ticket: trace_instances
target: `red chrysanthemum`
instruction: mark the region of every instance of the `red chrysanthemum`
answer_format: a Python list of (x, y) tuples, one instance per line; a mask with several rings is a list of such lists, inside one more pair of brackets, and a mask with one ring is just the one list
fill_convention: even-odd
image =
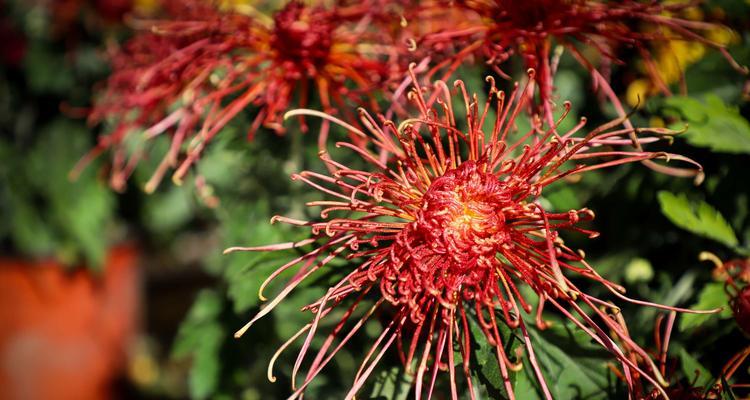
[[(652, 367), (646, 372), (631, 357), (626, 356), (607, 332), (612, 332), (648, 366), (648, 355), (629, 338), (623, 325), (604, 310), (617, 310), (615, 305), (582, 292), (569, 276), (598, 281), (622, 299), (622, 287), (604, 279), (584, 260), (583, 253), (565, 246), (560, 231), (579, 232), (593, 237), (597, 234), (579, 225), (594, 218), (592, 210), (545, 211), (539, 200), (546, 186), (572, 175), (626, 163), (658, 158), (689, 161), (679, 156), (625, 149), (634, 134), (654, 134), (640, 139), (645, 144), (671, 132), (663, 129), (620, 129), (621, 119), (584, 133), (585, 119), (564, 135), (531, 116), (529, 131), (514, 132), (530, 100), (530, 88), (517, 89), (509, 95), (495, 89), (493, 79), (487, 78), (492, 87), (484, 108), (457, 82), (467, 119), (457, 119), (449, 89), (441, 80), (435, 84), (433, 96), (423, 96), (424, 88), (417, 88), (409, 94), (420, 114), (399, 124), (384, 119), (379, 123), (363, 110), (360, 119), (368, 134), (331, 116), (323, 116), (342, 125), (358, 136), (370, 138), (370, 146), (360, 147), (342, 141), (336, 146), (356, 152), (369, 166), (358, 170), (339, 163), (323, 152), (321, 156), (331, 175), (307, 171), (293, 177), (332, 197), (307, 204), (322, 209), (319, 223), (276, 216), (273, 220), (311, 228), (312, 238), (300, 242), (230, 250), (272, 251), (315, 245), (314, 249), (280, 267), (261, 287), (296, 266), (296, 272), (277, 296), (236, 335), (267, 314), (298, 285), (339, 257), (350, 260), (351, 270), (318, 301), (306, 307), (315, 318), (279, 350), (307, 332), (307, 337), (294, 367), (293, 382), (322, 318), (340, 318), (309, 366), (303, 383), (295, 388), (295, 398), (378, 308), (393, 316), (364, 359), (347, 399), (354, 396), (385, 352), (395, 345), (408, 370), (416, 370), (416, 397), (432, 392), (438, 369), (448, 369), (453, 400), (458, 398), (454, 348), (460, 351), (470, 394), (471, 319), (479, 325), (486, 341), (494, 347), (509, 397), (514, 398), (509, 371), (519, 367), (506, 352), (498, 326), (504, 324), (520, 330), (530, 362), (547, 398), (551, 398), (534, 355), (523, 314), (534, 314), (538, 326), (543, 328), (542, 310), (550, 304), (617, 357), (628, 377), (643, 375), (658, 387), (651, 375), (659, 373)], [(540, 300), (535, 312), (521, 292), (520, 285), (528, 285)], [(286, 115), (322, 115), (309, 110), (296, 110)], [(352, 301), (346, 310), (332, 313), (347, 299)], [(364, 306), (369, 298), (374, 298), (373, 306)]]
[(177, 167), (174, 177), (178, 182), (200, 155), (206, 144), (240, 112), (251, 105), (258, 112), (247, 132), (250, 138), (261, 125), (281, 131), (280, 116), (292, 102), (304, 108), (313, 90), (326, 112), (335, 112), (335, 108), (347, 109), (347, 100), (361, 101), (364, 93), (373, 93), (390, 72), (388, 44), (373, 45), (370, 31), (357, 26), (351, 15), (361, 15), (357, 10), (306, 5), (297, 1), (289, 2), (271, 18), (251, 9), (224, 9), (209, 1), (165, 1), (166, 19), (138, 22), (144, 29), (112, 55), (113, 72), (89, 117), (92, 123), (109, 122), (114, 128), (100, 138), (98, 147), (83, 162), (107, 148), (114, 150), (112, 185), (121, 188), (137, 162), (143, 157), (142, 141), (167, 133), (172, 137), (172, 146), (146, 187), (149, 191), (154, 189), (168, 169)]
[(711, 261), (715, 266), (713, 273), (714, 277), (725, 282), (725, 289), (726, 293), (729, 298), (729, 303), (735, 321), (745, 335), (750, 335), (750, 258), (746, 259), (734, 259), (724, 262), (720, 260), (717, 256), (709, 252), (701, 252), (700, 259), (706, 261)]
[[(735, 68), (746, 73), (746, 69), (737, 64), (722, 45), (712, 42), (705, 37), (706, 31), (718, 27), (714, 24), (682, 18), (685, 11), (696, 5), (692, 2), (641, 1), (571, 0), (461, 0), (448, 2), (437, 0), (421, 10), (437, 22), (443, 21), (442, 27), (421, 37), (419, 44), (426, 52), (450, 50), (448, 58), (436, 66), (429, 75), (447, 67), (445, 76), (449, 76), (467, 57), (477, 56), (493, 67), (497, 73), (507, 76), (499, 66), (516, 55), (523, 60), (525, 67), (535, 69), (538, 74), (539, 105), (548, 122), (552, 121), (552, 106), (555, 74), (560, 53), (555, 52), (556, 46), (571, 54), (591, 75), (594, 86), (600, 88), (621, 113), (625, 114), (603, 73), (598, 69), (612, 62), (622, 63), (616, 54), (624, 50), (635, 51), (643, 60), (653, 80), (661, 91), (668, 95), (669, 89), (657, 72), (650, 51), (654, 44), (678, 40), (697, 42), (719, 50)], [(440, 19), (441, 12), (462, 13), (463, 18)]]

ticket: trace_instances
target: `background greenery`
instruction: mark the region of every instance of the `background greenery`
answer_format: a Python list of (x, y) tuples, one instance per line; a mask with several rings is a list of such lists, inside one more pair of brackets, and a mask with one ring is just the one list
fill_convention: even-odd
[[(116, 389), (133, 398), (279, 398), (288, 395), (293, 350), (277, 361), (277, 383), (266, 381), (266, 366), (277, 347), (309, 320), (298, 308), (320, 293), (311, 283), (237, 341), (231, 334), (259, 309), (258, 286), (289, 254), (220, 254), (228, 246), (262, 244), (299, 239), (305, 232), (267, 223), (273, 214), (305, 216), (304, 202), (316, 196), (288, 179), (289, 174), (304, 168), (325, 170), (317, 158), (314, 134), (280, 136), (263, 131), (250, 143), (244, 140), (243, 128), (253, 116), (250, 112), (235, 120), (209, 149), (197, 168), (209, 186), (199, 191), (189, 179), (180, 187), (165, 183), (151, 196), (141, 190), (155, 165), (141, 164), (125, 193), (115, 194), (106, 186), (106, 156), (89, 167), (75, 183), (66, 178), (71, 168), (92, 146), (101, 127), (88, 127), (75, 108), (89, 106), (93, 85), (108, 75), (102, 51), (107, 42), (127, 38), (129, 31), (120, 20), (106, 19), (96, 2), (72, 1), (80, 6), (72, 20), (61, 21), (54, 8), (43, 2), (9, 1), (2, 5), (2, 33), (24, 48), (19, 62), (6, 58), (0, 72), (0, 232), (3, 253), (29, 258), (53, 256), (72, 268), (83, 265), (99, 271), (107, 247), (123, 241), (136, 242), (142, 248), (145, 298), (143, 333), (131, 356), (131, 365)], [(585, 176), (580, 182), (555, 185), (544, 197), (550, 208), (564, 210), (585, 206), (597, 212), (593, 228), (601, 232), (599, 239), (565, 238), (575, 247), (583, 247), (599, 273), (628, 288), (630, 296), (682, 307), (710, 308), (729, 304), (722, 282), (711, 277), (712, 264), (698, 260), (699, 253), (708, 250), (724, 260), (750, 256), (750, 135), (749, 110), (742, 79), (715, 52), (707, 51), (685, 67), (689, 96), (648, 97), (633, 114), (635, 123), (690, 128), (669, 150), (698, 160), (707, 171), (703, 185), (659, 175), (638, 164)], [(609, 355), (562, 321), (546, 331), (531, 330), (542, 366), (556, 398), (614, 399), (622, 396), (622, 385), (606, 367)], [(684, 384), (712, 382), (728, 359), (750, 343), (726, 311), (714, 316), (681, 315), (670, 346), (670, 380)], [(341, 398), (348, 388), (359, 359), (379, 331), (377, 319), (345, 350), (308, 391), (310, 398)], [(556, 84), (561, 98), (574, 101), (572, 121), (585, 114), (593, 125), (614, 115), (599, 103), (584, 72), (565, 56)], [(750, 4), (744, 1), (716, 0), (703, 4), (706, 11), (724, 10), (721, 20), (738, 34), (729, 49), (741, 64), (750, 65)], [(410, 384), (396, 357), (386, 357), (362, 397), (400, 399), (408, 397)], [(499, 373), (491, 352), (476, 343), (474, 375), (487, 395), (499, 395)], [(625, 305), (623, 311), (635, 339), (652, 347), (655, 310)], [(627, 93), (642, 74), (636, 62), (617, 69), (612, 80), (618, 93)], [(525, 370), (513, 376), (519, 398), (539, 398), (535, 383)], [(485, 71), (464, 67), (457, 75), (481, 93)], [(167, 141), (154, 145), (153, 154), (162, 154)], [(218, 207), (206, 206), (208, 196), (220, 199)], [(735, 379), (748, 378), (746, 365)]]

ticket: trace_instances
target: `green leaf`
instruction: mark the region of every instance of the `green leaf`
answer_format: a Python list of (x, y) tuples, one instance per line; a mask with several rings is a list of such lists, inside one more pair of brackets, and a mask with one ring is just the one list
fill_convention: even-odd
[(578, 198), (576, 189), (568, 185), (558, 185), (550, 190), (544, 195), (543, 199), (549, 202), (548, 209), (557, 210), (569, 210), (581, 208), (581, 202)]
[(393, 367), (388, 370), (381, 371), (374, 380), (373, 388), (369, 396), (369, 400), (378, 400), (382, 399), (393, 400), (406, 400), (410, 392), (413, 378), (405, 373), (401, 367)]
[[(255, 252), (244, 252), (240, 251), (224, 255), (219, 254), (214, 262), (216, 271), (220, 271), (228, 285), (228, 296), (232, 301), (235, 312), (242, 313), (259, 303), (258, 291), (262, 282), (276, 269), (299, 255), (293, 251)], [(288, 227), (278, 224), (269, 224), (268, 202), (259, 200), (251, 204), (231, 205), (227, 204), (218, 212), (221, 225), (222, 242), (224, 247), (266, 245), (295, 240), (284, 236), (285, 232), (289, 231)], [(282, 276), (277, 282), (284, 281)], [(305, 233), (293, 231), (294, 234)]]
[(28, 84), (32, 92), (48, 94), (48, 93), (59, 94), (63, 94), (70, 91), (75, 86), (75, 77), (73, 72), (62, 53), (53, 46), (45, 44), (39, 41), (34, 41), (28, 49), (24, 60), (25, 74)]
[(113, 220), (115, 197), (103, 181), (98, 178), (95, 164), (86, 169), (75, 182), (68, 179), (68, 174), (75, 164), (90, 148), (88, 131), (84, 124), (58, 118), (41, 129), (28, 151), (19, 145), (9, 145), (3, 152), (4, 165), (0, 170), (0, 183), (10, 188), (6, 191), (0, 190), (0, 201), (4, 202), (2, 211), (10, 215), (11, 223), (8, 232), (15, 247), (23, 253), (38, 256), (56, 256), (59, 261), (65, 264), (74, 264), (84, 259), (91, 268), (101, 268), (108, 244), (107, 226)]
[(534, 400), (541, 399), (540, 395), (537, 391), (534, 383), (535, 377), (530, 377), (529, 374), (533, 375), (533, 372), (530, 367), (531, 364), (525, 363), (524, 368), (520, 371), (514, 374), (513, 388), (517, 399), (523, 399)]
[(699, 295), (698, 301), (690, 308), (696, 310), (708, 310), (723, 307), (723, 310), (717, 314), (683, 314), (679, 325), (680, 331), (687, 331), (700, 326), (711, 319), (716, 317), (723, 318), (730, 318), (732, 313), (728, 303), (729, 299), (725, 291), (723, 282), (711, 282), (704, 286)]
[(10, 190), (8, 196), (8, 200), (10, 212), (8, 214), (11, 220), (10, 233), (14, 245), (23, 253), (36, 255), (43, 254), (48, 254), (54, 251), (55, 245), (55, 239), (53, 233), (49, 228), (42, 215), (30, 205), (30, 202), (27, 197), (21, 194), (24, 190)]
[(585, 333), (571, 326), (559, 324), (542, 331), (530, 326), (528, 328), (533, 347), (541, 369), (553, 398), (565, 399), (570, 398), (603, 399), (610, 398), (611, 385), (607, 377), (608, 371), (606, 365), (607, 361), (611, 360), (611, 355), (597, 344), (592, 343), (592, 339)]
[[(671, 97), (665, 100), (666, 106), (677, 110), (689, 127), (684, 137), (691, 145), (699, 147), (707, 147), (717, 152), (732, 153), (750, 153), (750, 124), (739, 112), (738, 108), (727, 105), (716, 95), (710, 94), (701, 101), (688, 97)], [(672, 128), (682, 128), (682, 124)]]
[(709, 371), (704, 367), (692, 356), (683, 349), (681, 349), (679, 354), (681, 362), (682, 370), (687, 380), (691, 382), (695, 379), (695, 387), (705, 387), (713, 382), (713, 379)]
[[(574, 327), (557, 323), (546, 330), (539, 330), (530, 325), (527, 327), (538, 364), (553, 398), (572, 398), (605, 399), (610, 397), (612, 389), (607, 370), (606, 363), (611, 360), (611, 354), (593, 342), (591, 338)], [(494, 397), (504, 393), (504, 386), (493, 348), (487, 344), (477, 323), (470, 318), (470, 325), (474, 342), (472, 346), (473, 351), (472, 370), (485, 392), (482, 397)], [(524, 368), (511, 376), (516, 398), (533, 399), (542, 398), (542, 392), (537, 378), (525, 352)], [(506, 352), (513, 353), (515, 335), (505, 326), (506, 338)]]
[(234, 312), (241, 313), (259, 304), (259, 298), (258, 293), (261, 284), (271, 273), (296, 256), (290, 256), (288, 252), (248, 253), (241, 254), (237, 253), (225, 256), (231, 258), (227, 267), (225, 274), (225, 280), (229, 283), (228, 295), (232, 300), (234, 304)]
[(180, 326), (172, 351), (172, 357), (177, 358), (191, 357), (192, 363), (189, 375), (189, 389), (192, 398), (203, 399), (212, 395), (218, 386), (221, 370), (221, 359), (220, 354), (221, 346), (226, 336), (226, 332), (219, 319), (223, 305), (223, 301), (218, 293), (212, 290), (204, 290), (199, 293), (188, 314)]
[(87, 259), (92, 267), (98, 267), (103, 263), (107, 245), (106, 225), (114, 213), (115, 197), (105, 183), (99, 180), (96, 175), (95, 166), (91, 166), (74, 181), (68, 180), (68, 174), (77, 162), (88, 150), (87, 129), (83, 125), (62, 119), (51, 124), (43, 130), (37, 143), (27, 160), (27, 166), (31, 183), (36, 186), (36, 190), (46, 198), (49, 208), (50, 218), (57, 228), (60, 235), (59, 244), (68, 244)]
[(648, 282), (652, 280), (654, 276), (654, 272), (653, 267), (650, 262), (646, 259), (635, 257), (625, 267), (625, 273), (624, 275), (625, 281), (631, 284), (639, 282)]
[[(472, 339), (472, 358), (471, 365), (473, 370), (472, 379), (479, 384), (479, 390), (484, 389), (485, 393), (481, 397), (492, 398), (500, 395), (500, 393), (505, 394), (505, 389), (495, 350), (487, 341), (481, 328), (473, 315), (472, 317), (468, 318)], [(503, 342), (513, 344), (513, 337), (511, 332), (504, 323), (499, 325), (501, 337), (506, 338)]]
[(660, 191), (657, 195), (661, 208), (663, 214), (677, 226), (701, 236), (714, 240), (733, 248), (738, 245), (738, 240), (732, 228), (720, 213), (708, 204), (702, 201), (696, 205), (691, 203), (683, 193), (677, 196), (669, 192), (664, 191)]
[[(561, 104), (566, 101), (569, 101), (574, 110), (584, 104), (584, 92), (585, 94), (584, 84), (580, 75), (569, 69), (562, 69), (556, 73), (554, 85), (556, 94)], [(570, 120), (577, 122), (575, 116), (569, 116)]]
[(184, 226), (192, 218), (195, 211), (192, 194), (188, 188), (191, 185), (179, 186), (169, 186), (161, 191), (150, 196), (144, 204), (144, 224), (152, 231), (162, 233), (173, 233)]

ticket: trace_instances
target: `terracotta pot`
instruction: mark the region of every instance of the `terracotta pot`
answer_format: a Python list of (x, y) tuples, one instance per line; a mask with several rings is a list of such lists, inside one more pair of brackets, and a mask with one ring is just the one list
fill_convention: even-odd
[(128, 245), (110, 250), (103, 273), (99, 276), (82, 268), (77, 268), (70, 272), (53, 261), (34, 262), (0, 259), (0, 399), (8, 400), (21, 399), (109, 399), (109, 387), (124, 365), (126, 348), (136, 333), (139, 303), (139, 285), (136, 250)]

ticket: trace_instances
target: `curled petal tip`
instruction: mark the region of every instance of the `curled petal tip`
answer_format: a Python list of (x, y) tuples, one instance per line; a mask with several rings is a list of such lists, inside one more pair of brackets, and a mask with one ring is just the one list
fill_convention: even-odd
[(682, 134), (688, 131), (689, 127), (689, 123), (686, 122), (683, 127), (683, 128), (674, 131), (676, 135), (677, 134)]
[(183, 182), (182, 177), (175, 174), (175, 175), (172, 176), (172, 180), (175, 185), (178, 186), (182, 186)]
[(699, 255), (699, 257), (698, 257), (700, 261), (708, 261), (712, 262), (717, 269), (721, 269), (723, 266), (723, 262), (713, 253), (706, 251), (702, 251)]
[(408, 51), (413, 52), (417, 50), (417, 42), (412, 38), (408, 38), (407, 40), (406, 38), (407, 49)]
[(519, 361), (510, 365), (509, 366), (509, 370), (513, 372), (520, 372), (523, 368), (523, 362), (521, 361)]
[(252, 321), (251, 321), (234, 333), (234, 338), (237, 339), (241, 338), (251, 326), (252, 325)]
[(289, 118), (295, 115), (296, 114), (294, 114), (296, 110), (290, 110), (286, 112), (285, 112), (282, 118), (282, 119), (286, 121)]
[(705, 178), (705, 173), (701, 170), (699, 171), (698, 171), (694, 179), (694, 185), (697, 186), (701, 185)]
[(143, 189), (146, 194), (153, 194), (156, 190), (158, 186), (158, 182), (151, 180), (145, 184)]
[[(700, 261), (705, 261), (712, 260), (710, 261), (720, 260), (714, 253), (707, 251), (702, 251), (699, 255), (698, 257)], [(718, 263), (721, 264), (721, 262)]]

